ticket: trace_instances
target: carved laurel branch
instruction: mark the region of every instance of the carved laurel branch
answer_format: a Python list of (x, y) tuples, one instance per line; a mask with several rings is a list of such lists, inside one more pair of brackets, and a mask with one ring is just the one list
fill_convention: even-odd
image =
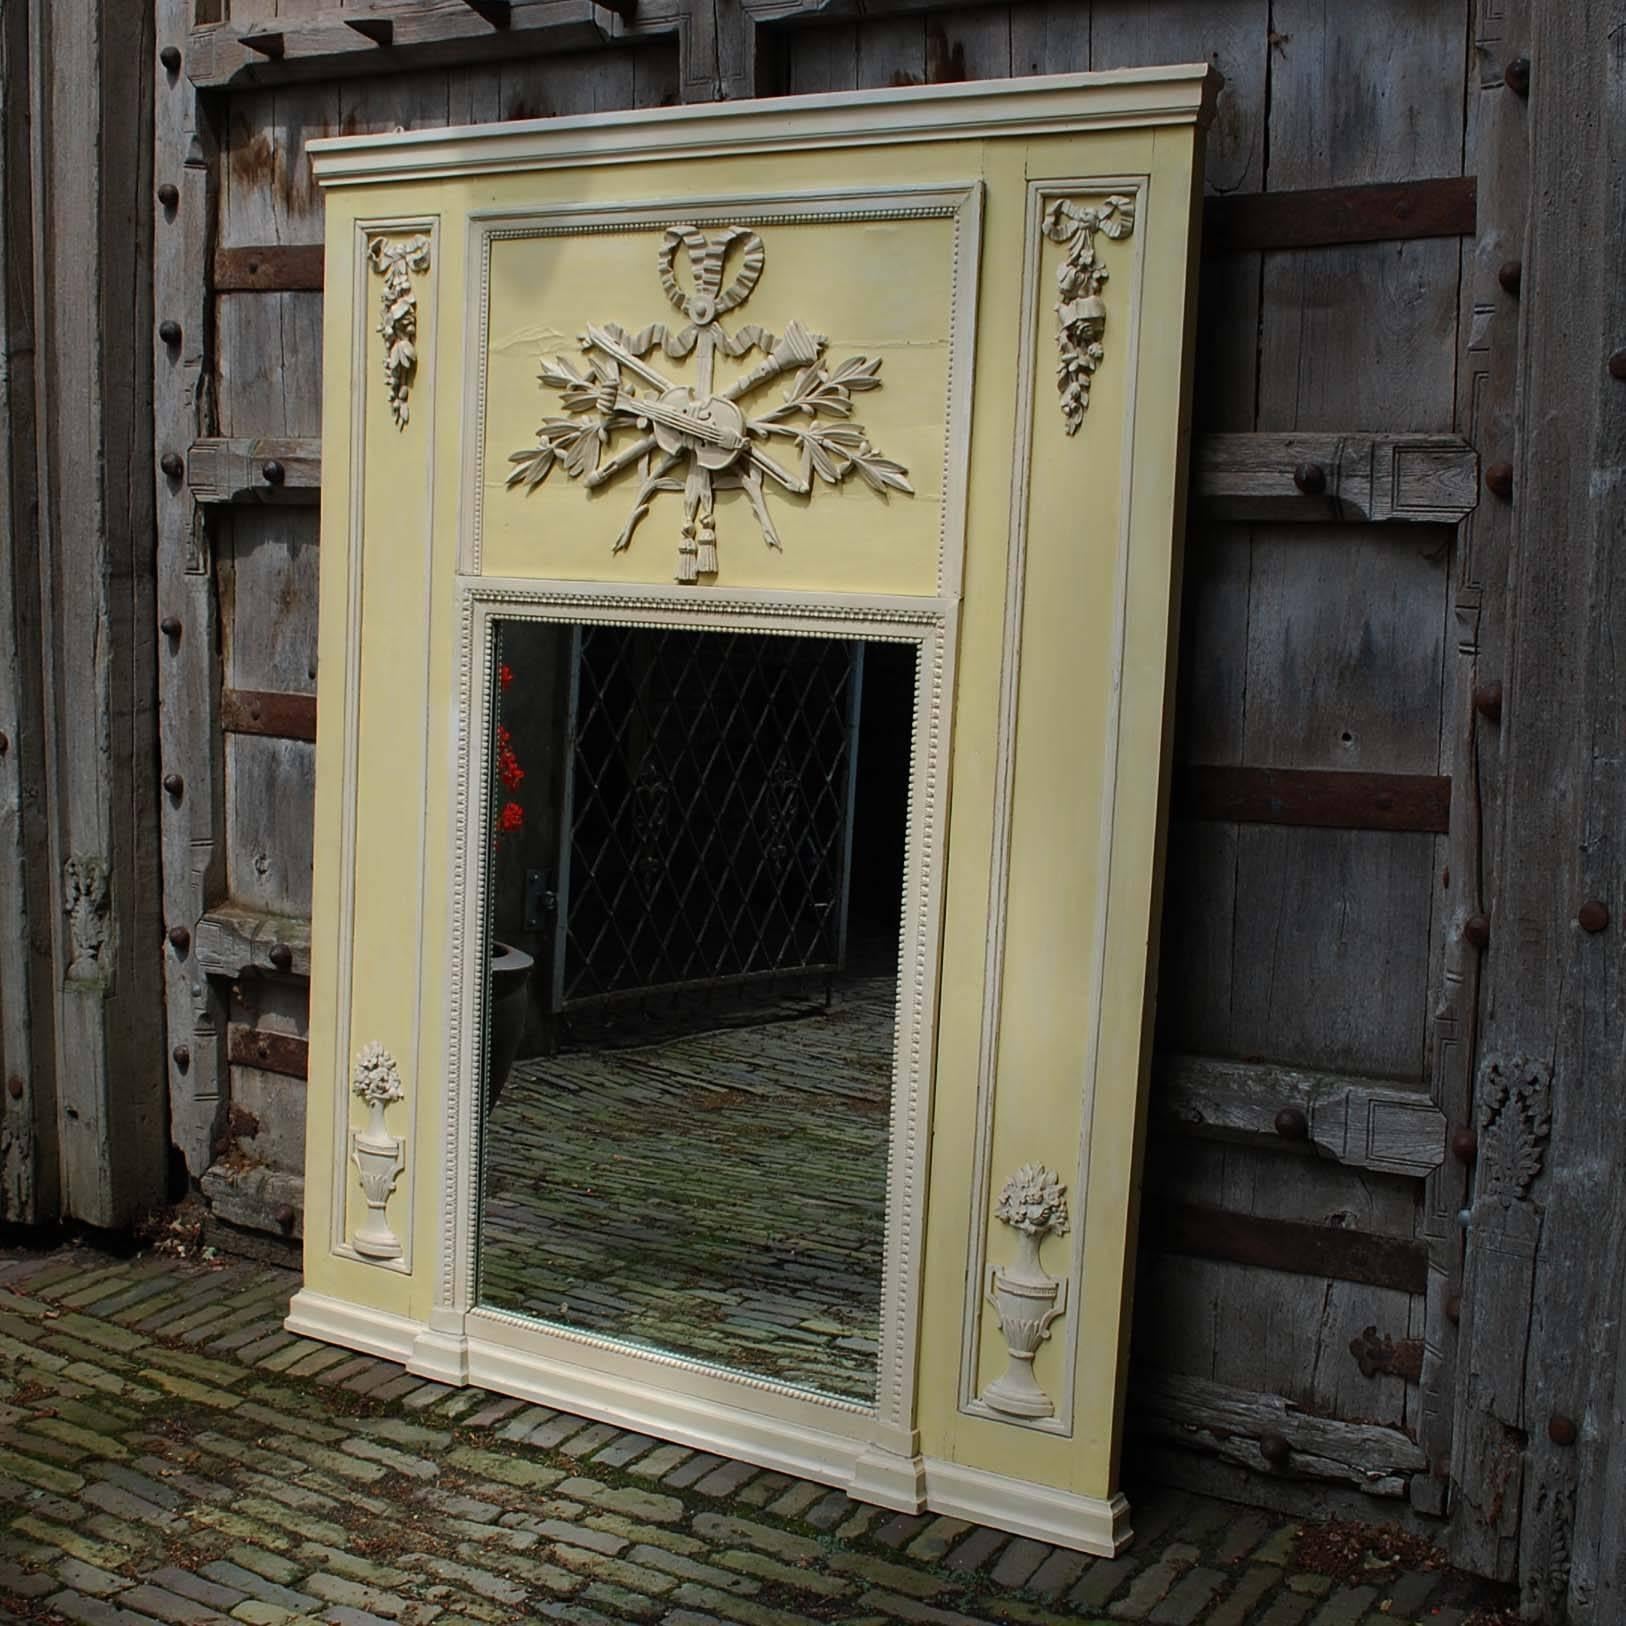
[(1106, 355), (1102, 341), (1108, 312), (1101, 293), (1110, 273), (1100, 260), (1096, 240), (1098, 234), (1114, 241), (1129, 236), (1135, 227), (1135, 201), (1131, 196), (1111, 195), (1098, 204), (1082, 205), (1067, 199), (1055, 199), (1046, 211), (1040, 228), (1046, 237), (1067, 249), (1057, 274), (1059, 298), (1056, 306), (1058, 358), (1056, 373), (1062, 416), (1068, 435), (1077, 433), (1089, 404), (1092, 377)]
[(1551, 1072), (1548, 1063), (1517, 1057), (1488, 1057), (1481, 1071), (1477, 1197), (1505, 1202), (1529, 1202), (1532, 1186), (1543, 1170), (1545, 1145), (1551, 1130)]
[(399, 428), (405, 428), (410, 418), (409, 392), (417, 361), (417, 299), (410, 273), (427, 271), (430, 261), (430, 238), (422, 233), (406, 238), (373, 237), (367, 254), (373, 267), (385, 277), (380, 298), (381, 319), (377, 330), (385, 342), (384, 368), (392, 413)]

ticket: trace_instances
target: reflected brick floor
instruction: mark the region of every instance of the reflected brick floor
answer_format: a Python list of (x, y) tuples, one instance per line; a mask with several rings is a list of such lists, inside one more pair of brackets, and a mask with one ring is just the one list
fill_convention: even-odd
[(841, 1493), (480, 1391), (430, 1384), (389, 1363), (291, 1336), (280, 1325), (296, 1277), (264, 1266), (149, 1256), (123, 1262), (82, 1250), (0, 1254), (0, 1620), (106, 1625), (467, 1626), (543, 1620), (575, 1626), (790, 1626), (809, 1621), (864, 1626), (1021, 1626), (1126, 1620), (1216, 1626), (1464, 1626), (1472, 1600), (1462, 1580), (1419, 1569), (1345, 1587), (1294, 1562), (1296, 1526), (1278, 1516), (1155, 1489), (1136, 1500), (1137, 1540), (1123, 1557), (1097, 1561), (945, 1517), (897, 1515), (854, 1503)]
[(873, 1403), (881, 1285), (894, 1003), (894, 982), (878, 978), (847, 985), (829, 1011), (679, 1038), (637, 1048), (574, 1052), (518, 1064), (491, 1116), (480, 1251), (481, 1302), (847, 1398)]

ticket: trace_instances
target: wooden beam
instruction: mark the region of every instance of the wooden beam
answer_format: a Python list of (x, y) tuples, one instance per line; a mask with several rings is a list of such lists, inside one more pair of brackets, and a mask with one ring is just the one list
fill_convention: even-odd
[(1205, 255), (1312, 248), (1355, 243), (1473, 235), (1476, 228), (1477, 184), (1474, 176), (1454, 176), (1413, 181), (1212, 197), (1205, 201), (1203, 248)]
[[(281, 19), (274, 35), (255, 24), (211, 23), (192, 28), (185, 57), (187, 76), (198, 89), (242, 88), (431, 67), (441, 69), (466, 63), (491, 62), (601, 46), (617, 27), (613, 15), (587, 0), (398, 0), (393, 4), (351, 16), (332, 9)], [(388, 26), (389, 38), (384, 41), (380, 24)], [(667, 32), (676, 31), (677, 19), (673, 16)]]
[(1248, 522), (1460, 523), (1479, 501), (1479, 460), (1473, 448), (1460, 437), (1448, 435), (1333, 434), (1238, 434), (1209, 434), (1197, 438), (1192, 474), (1192, 501), (1205, 517)]
[(310, 921), (302, 918), (279, 916), (228, 903), (216, 906), (198, 921), (192, 944), (192, 955), (199, 969), (209, 975), (230, 978), (253, 972), (310, 977)]
[(308, 1041), (293, 1035), (262, 1031), (246, 1024), (232, 1023), (228, 1033), (228, 1057), (232, 1065), (249, 1067), (301, 1080), (308, 1078)]
[(1162, 1251), (1311, 1276), (1358, 1282), (1408, 1293), (1423, 1293), (1427, 1280), (1427, 1251), (1423, 1242), (1334, 1226), (1240, 1214), (1202, 1204), (1160, 1203), (1151, 1197), (1143, 1207), (1142, 1229), (1143, 1244)]
[(1449, 1124), (1421, 1086), (1410, 1088), (1375, 1080), (1321, 1073), (1263, 1062), (1242, 1062), (1202, 1056), (1170, 1055), (1155, 1060), (1151, 1107), (1156, 1122), (1207, 1138), (1300, 1143), (1343, 1165), (1421, 1178), (1444, 1162)]
[(1290, 826), (1442, 834), (1448, 830), (1452, 788), (1450, 779), (1439, 776), (1276, 768), (1234, 765), (1195, 765), (1175, 770), (1174, 814), (1205, 821), (1281, 824)]
[(217, 249), (213, 261), (213, 284), (216, 292), (274, 292), (321, 291), (324, 285), (324, 249), (318, 245), (271, 245)]
[(228, 689), (221, 694), (221, 728), (228, 733), (249, 734), (312, 742), (316, 740), (317, 704), (316, 695)]
[(1427, 1460), (1417, 1443), (1398, 1429), (1317, 1417), (1285, 1398), (1134, 1365), (1128, 1400), (1130, 1426), (1137, 1434), (1211, 1454), (1260, 1473), (1344, 1482), (1374, 1496), (1404, 1497), (1410, 1475), (1427, 1471)]
[(204, 504), (267, 502), (315, 502), (319, 497), (321, 476), (320, 441), (315, 438), (207, 439), (193, 442), (187, 456), (187, 480), (195, 501)]
[[(1456, 436), (1367, 434), (1213, 434), (1197, 437), (1192, 473), (1192, 499), (1207, 515), (1236, 521), (1456, 523), (1473, 510), (1478, 496), (1478, 459), (1471, 446)], [(188, 479), (196, 500), (204, 504), (274, 499), (314, 502), (320, 487), (320, 440), (312, 439), (204, 439), (193, 443), (188, 456)], [(321, 249), (266, 248), (226, 250), (216, 255), (216, 286), (267, 291), (320, 287)], [(1325, 488), (1307, 496), (1296, 477), (1309, 467), (1318, 470)], [(265, 477), (266, 463), (280, 463), (284, 476), (280, 484)]]

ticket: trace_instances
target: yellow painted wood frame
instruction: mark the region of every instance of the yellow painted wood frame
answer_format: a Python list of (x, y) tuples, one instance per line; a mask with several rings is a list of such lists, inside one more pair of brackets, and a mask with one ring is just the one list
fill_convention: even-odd
[[(953, 1513), (1100, 1553), (1130, 1534), (1117, 1474), (1153, 979), (1182, 514), (1202, 135), (1218, 81), (1200, 66), (689, 108), (312, 143), (327, 210), (319, 738), (304, 1281), (287, 1324), (451, 1383), (473, 1382), (842, 1486), (882, 1505)], [(479, 1307), (474, 1291), (492, 625), (511, 617), (895, 638), (918, 650), (878, 1400), (863, 1407)], [(594, 326), (600, 354), (690, 343), (740, 290), (724, 331), (756, 325), (755, 352), (716, 361), (736, 378), (778, 347), (789, 385), (799, 323), (829, 336), (827, 360), (882, 359), (841, 479), (796, 492), (798, 439), (776, 438), (782, 481), (704, 389), (661, 407), (691, 462), (716, 447), (716, 493), (656, 489), (622, 548), (642, 466), (588, 489), (536, 450), (538, 417), (564, 414), (536, 371)]]

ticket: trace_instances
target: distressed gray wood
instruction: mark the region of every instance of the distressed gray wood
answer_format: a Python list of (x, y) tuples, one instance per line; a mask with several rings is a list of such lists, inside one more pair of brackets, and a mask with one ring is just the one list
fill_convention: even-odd
[(1143, 1377), (1132, 1390), (1132, 1416), (1139, 1431), (1252, 1468), (1266, 1468), (1258, 1446), (1263, 1435), (1274, 1433), (1285, 1438), (1292, 1452), (1285, 1473), (1344, 1482), (1374, 1497), (1403, 1497), (1409, 1475), (1427, 1468), (1419, 1447), (1400, 1430), (1310, 1416), (1281, 1397), (1188, 1377)]
[(33, 74), (34, 272), (40, 573), (51, 873), (56, 894), (51, 925), (59, 993), (55, 1028), (62, 1213), (101, 1227), (122, 1227), (163, 1196), (167, 1163), (160, 907), (154, 616), (151, 213), (129, 201), (151, 197), (154, 46), (150, 11), (114, 0), (78, 6), (31, 5), (29, 47)]
[(1422, 1090), (1397, 1088), (1380, 1082), (1262, 1063), (1230, 1062), (1211, 1057), (1165, 1055), (1155, 1063), (1152, 1108), (1155, 1119), (1213, 1137), (1241, 1137), (1278, 1143), (1283, 1139), (1275, 1121), (1284, 1110), (1297, 1110), (1306, 1116), (1308, 1143), (1323, 1155), (1348, 1166), (1422, 1178), (1446, 1158), (1447, 1121)]
[[(1348, 522), (1456, 523), (1474, 508), (1479, 497), (1478, 458), (1471, 447), (1457, 436), (1297, 435), (1236, 434), (1201, 437), (1196, 444), (1191, 499), (1206, 515), (1231, 520), (1310, 520)], [(1298, 472), (1307, 467), (1319, 472), (1325, 489), (1307, 493), (1298, 482)]]
[[(164, 923), (190, 930), (225, 885), (225, 850), (222, 825), (223, 751), (217, 725), (220, 679), (210, 541), (204, 515), (186, 488), (155, 470), (157, 534), (157, 619), (179, 622), (180, 636), (157, 638), (159, 670), (159, 768), (180, 778), (180, 793), (165, 792), (160, 805)], [(154, 334), (154, 435), (161, 451), (178, 451), (190, 461), (192, 442), (213, 428), (211, 318), (207, 282), (215, 219), (215, 160), (213, 127), (186, 78), (159, 67), (154, 90), (154, 160), (160, 182), (177, 185), (181, 198), (174, 211), (161, 213), (152, 248), (155, 317), (179, 323), (182, 341), (175, 347)], [(190, 957), (168, 951), (164, 957), (171, 1137), (194, 1178), (206, 1169), (227, 1102), (224, 998)], [(159, 0), (156, 44), (184, 44), (192, 10), (190, 0)]]
[[(192, 948), (200, 968), (213, 976), (235, 977), (250, 971), (283, 974), (309, 978), (310, 921), (306, 918), (279, 916), (232, 903), (219, 904), (199, 921)], [(283, 946), (290, 951), (286, 971), (272, 959), (272, 950)]]
[[(313, 437), (285, 439), (266, 437), (255, 439), (202, 439), (191, 444), (186, 477), (195, 502), (206, 504), (245, 502), (314, 502), (320, 491), (320, 438)], [(276, 473), (266, 473), (269, 465), (274, 465)]]
[(36, 499), (32, 311), (32, 192), (28, 144), (29, 87), (26, 9), (14, 6), (0, 14), (0, 262), (5, 274), (0, 286), (0, 728), (7, 745), (0, 757), (0, 1081), (0, 1221), (28, 1224), (55, 1220), (58, 1200), (53, 993), (49, 922), (54, 905), (49, 876), (37, 538), (33, 516)]

